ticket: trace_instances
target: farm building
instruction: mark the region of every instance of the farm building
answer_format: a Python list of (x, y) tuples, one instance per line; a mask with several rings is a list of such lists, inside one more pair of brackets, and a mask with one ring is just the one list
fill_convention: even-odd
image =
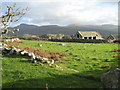
[(101, 35), (99, 35), (101, 34), (95, 31), (79, 31), (72, 37), (75, 39), (103, 39)]
[(109, 35), (107, 38), (107, 40), (116, 40), (116, 39), (113, 35)]
[(112, 42), (116, 40), (116, 39), (112, 34), (108, 36), (107, 39), (108, 42)]

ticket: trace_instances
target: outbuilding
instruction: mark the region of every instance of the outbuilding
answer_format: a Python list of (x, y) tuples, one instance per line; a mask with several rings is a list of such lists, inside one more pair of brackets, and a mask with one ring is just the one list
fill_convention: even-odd
[(95, 31), (79, 31), (72, 37), (75, 39), (103, 39), (102, 36), (103, 35), (99, 35), (101, 34)]

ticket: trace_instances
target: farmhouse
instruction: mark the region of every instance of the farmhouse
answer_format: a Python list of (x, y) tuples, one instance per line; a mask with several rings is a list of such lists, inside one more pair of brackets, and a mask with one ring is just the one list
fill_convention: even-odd
[(72, 37), (75, 39), (103, 39), (101, 35), (99, 35), (101, 34), (95, 31), (79, 31)]

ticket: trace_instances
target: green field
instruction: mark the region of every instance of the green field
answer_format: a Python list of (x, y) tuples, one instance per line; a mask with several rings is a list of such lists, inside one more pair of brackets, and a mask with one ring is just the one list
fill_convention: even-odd
[[(100, 43), (75, 43), (59, 42), (55, 42), (37, 41), (32, 41), (26, 40), (26, 43), (13, 44), (15, 45), (23, 47), (33, 47), (37, 49), (40, 49), (48, 51), (53, 51), (58, 52), (65, 53), (69, 56), (63, 57), (62, 56), (61, 60), (56, 61), (54, 66), (49, 66), (48, 64), (44, 64), (42, 65), (34, 63), (29, 62), (29, 59), (14, 55), (12, 56), (7, 55), (3, 55), (2, 68), (3, 68), (2, 73), (2, 87), (5, 88), (45, 88), (47, 83), (49, 88), (100, 88), (101, 86), (100, 77), (102, 74), (103, 73), (116, 67), (117, 67), (117, 59), (113, 57), (117, 55), (118, 54), (114, 52), (110, 52), (114, 49), (118, 49), (118, 44)], [(63, 45), (58, 45), (61, 43), (66, 43), (66, 45), (62, 46)], [(42, 47), (41, 47), (37, 45), (39, 43), (43, 45)], [(60, 67), (54, 67), (57, 65)]]

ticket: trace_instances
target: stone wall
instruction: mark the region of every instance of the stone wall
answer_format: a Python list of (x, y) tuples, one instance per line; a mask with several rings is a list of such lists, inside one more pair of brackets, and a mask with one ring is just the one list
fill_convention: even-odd
[(97, 40), (93, 39), (51, 39), (50, 41), (63, 42), (72, 42), (85, 43), (106, 43), (108, 41), (104, 40), (99, 40), (95, 39)]
[(54, 62), (55, 61), (51, 59), (49, 60), (48, 58), (37, 56), (33, 53), (30, 53), (24, 50), (18, 49), (15, 47), (8, 48), (6, 47), (1, 46), (0, 49), (0, 50), (4, 56), (4, 54), (7, 55), (19, 55), (19, 56), (28, 58), (32, 61), (30, 62), (37, 63), (46, 63), (53, 64)]

